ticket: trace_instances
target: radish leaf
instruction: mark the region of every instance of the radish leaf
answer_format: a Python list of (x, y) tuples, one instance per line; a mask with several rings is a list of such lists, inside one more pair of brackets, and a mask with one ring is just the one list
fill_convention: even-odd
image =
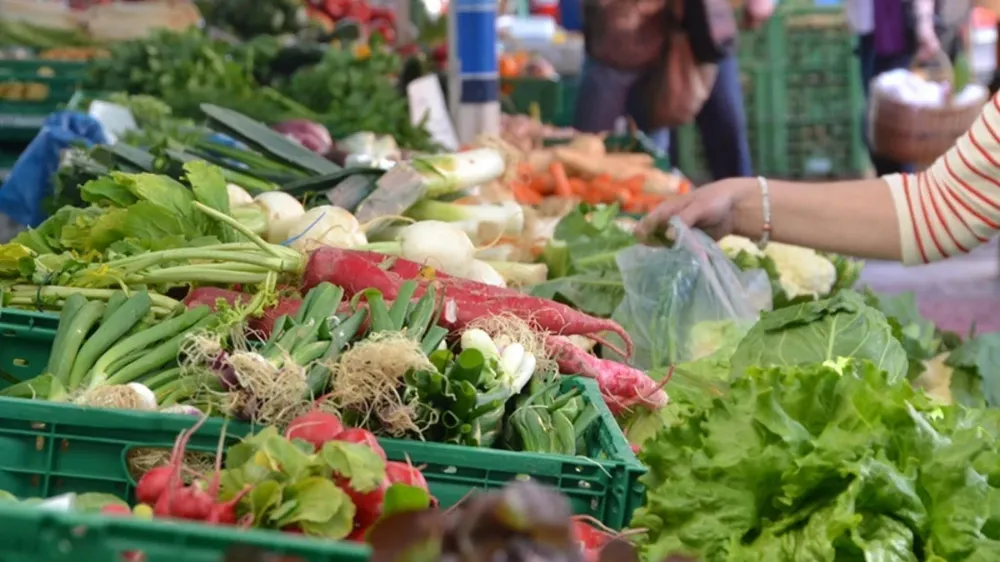
[(332, 441), (325, 443), (319, 454), (322, 460), (337, 474), (349, 480), (351, 488), (357, 492), (366, 493), (375, 490), (382, 482), (385, 476), (385, 462), (369, 447), (364, 445), (339, 441)]

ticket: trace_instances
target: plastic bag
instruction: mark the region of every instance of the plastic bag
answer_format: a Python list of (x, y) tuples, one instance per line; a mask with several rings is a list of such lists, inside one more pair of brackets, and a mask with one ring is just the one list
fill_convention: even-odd
[[(630, 364), (645, 370), (699, 359), (715, 351), (704, 341), (706, 332), (721, 333), (733, 325), (746, 330), (757, 320), (760, 312), (771, 307), (771, 286), (764, 270), (741, 272), (709, 237), (699, 230), (690, 229), (678, 220), (672, 219), (673, 247), (632, 246), (618, 253), (616, 259), (623, 281), (625, 296), (612, 317), (631, 335), (635, 349)], [(705, 323), (713, 323), (708, 331)]]
[(0, 189), (0, 211), (12, 221), (23, 226), (36, 227), (47, 217), (42, 202), (52, 193), (52, 177), (59, 167), (62, 152), (76, 142), (89, 146), (107, 143), (107, 137), (100, 123), (92, 117), (82, 113), (65, 111), (55, 113), (46, 118), (42, 128), (18, 159)]

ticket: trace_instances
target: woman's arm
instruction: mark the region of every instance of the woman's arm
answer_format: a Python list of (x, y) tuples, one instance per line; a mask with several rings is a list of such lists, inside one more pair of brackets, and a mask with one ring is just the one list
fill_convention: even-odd
[[(771, 240), (860, 257), (893, 260), (899, 260), (901, 256), (901, 240), (893, 196), (887, 183), (880, 179), (827, 183), (800, 183), (768, 180), (771, 215)], [(755, 178), (730, 180), (739, 193), (734, 206), (734, 233), (757, 241), (762, 236), (764, 224), (763, 199), (760, 187)]]
[[(925, 171), (914, 175), (891, 175), (881, 179), (815, 184), (772, 181), (769, 186), (771, 210), (772, 238), (779, 241), (864, 257), (899, 260), (912, 264), (939, 260), (963, 252), (985, 242), (1000, 229), (1000, 101), (995, 97), (985, 105), (977, 121), (952, 149)], [(763, 198), (755, 179), (734, 180), (734, 231), (755, 240), (761, 236), (763, 225)]]

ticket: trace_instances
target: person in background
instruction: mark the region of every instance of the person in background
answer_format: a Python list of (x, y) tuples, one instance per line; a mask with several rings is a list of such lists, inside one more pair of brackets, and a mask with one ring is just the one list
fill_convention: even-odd
[[(584, 0), (584, 35), (586, 54), (575, 112), (574, 127), (583, 132), (600, 133), (612, 130), (618, 118), (628, 114), (659, 148), (670, 151), (676, 162), (676, 143), (670, 144), (670, 133), (667, 129), (651, 130), (644, 126), (640, 85), (647, 72), (657, 71), (667, 23), (666, 14), (668, 2), (685, 0)], [(749, 177), (752, 173), (745, 112), (737, 58), (734, 50), (718, 63), (718, 76), (709, 97), (696, 118), (710, 171), (716, 180), (733, 177)], [(744, 6), (745, 28), (757, 28), (773, 13), (773, 0), (748, 0)]]
[[(849, 25), (858, 37), (857, 53), (860, 60), (861, 81), (866, 102), (870, 99), (870, 82), (880, 74), (892, 70), (910, 68), (916, 55), (918, 61), (930, 59), (941, 50), (935, 27), (935, 0), (848, 0), (845, 6)], [(872, 153), (871, 160), (878, 175), (914, 171), (914, 164), (896, 162)], [(866, 111), (864, 122), (868, 121)]]
[(1000, 232), (1000, 98), (994, 97), (986, 103), (978, 119), (948, 152), (921, 173), (896, 173), (873, 179), (827, 183), (801, 183), (755, 179), (731, 179), (711, 184), (660, 205), (641, 221), (636, 234), (648, 241), (660, 240), (673, 216), (690, 226), (699, 227), (715, 238), (736, 234), (756, 240), (762, 246), (771, 240), (859, 257), (901, 261), (907, 264), (933, 262), (970, 251)]

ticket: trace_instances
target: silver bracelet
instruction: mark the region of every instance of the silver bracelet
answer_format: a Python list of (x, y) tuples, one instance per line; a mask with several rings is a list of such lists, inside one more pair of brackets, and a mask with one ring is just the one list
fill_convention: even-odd
[(766, 178), (758, 175), (757, 181), (760, 188), (762, 199), (762, 207), (763, 223), (761, 236), (757, 243), (758, 248), (762, 250), (766, 247), (770, 240), (772, 227), (771, 222), (771, 203), (768, 183)]

